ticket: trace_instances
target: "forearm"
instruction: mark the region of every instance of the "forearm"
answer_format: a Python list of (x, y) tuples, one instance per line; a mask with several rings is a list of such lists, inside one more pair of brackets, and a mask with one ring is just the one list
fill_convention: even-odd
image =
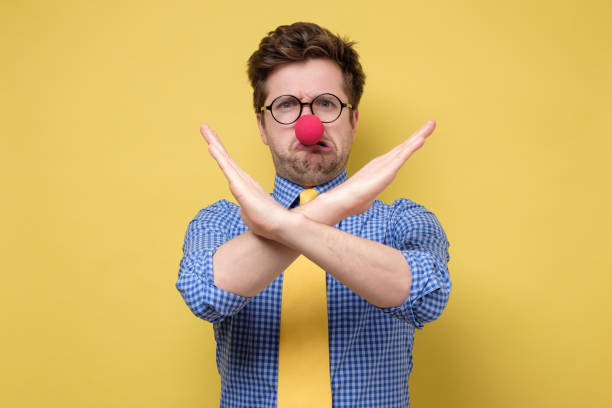
[[(278, 231), (277, 240), (281, 243), (299, 253), (303, 254), (314, 262), (354, 292), (376, 306), (383, 308), (399, 306), (409, 297), (412, 277), (410, 268), (401, 252), (396, 249), (374, 241), (359, 237), (317, 222), (303, 215), (295, 214), (289, 221), (285, 227)], [(295, 230), (299, 230), (300, 234), (294, 234)]]
[(255, 235), (252, 231), (248, 231), (220, 246), (213, 257), (213, 265), (214, 285), (222, 289), (246, 297), (251, 297), (256, 295), (267, 287), (298, 256), (297, 252), (271, 240)]
[[(214, 285), (222, 289), (246, 297), (253, 297), (263, 290), (283, 272), (300, 254), (300, 252), (273, 240), (267, 239), (255, 234), (250, 230), (221, 245), (216, 252), (213, 258)], [(303, 206), (296, 208), (292, 212), (302, 214), (312, 220), (328, 226), (334, 225), (343, 219), (345, 215), (342, 208), (332, 197), (322, 193), (318, 198)]]

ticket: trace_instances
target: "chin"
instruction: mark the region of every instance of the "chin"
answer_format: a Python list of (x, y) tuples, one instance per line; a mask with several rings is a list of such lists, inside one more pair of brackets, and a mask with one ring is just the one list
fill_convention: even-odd
[(294, 183), (304, 187), (310, 187), (322, 184), (336, 177), (344, 168), (346, 162), (342, 163), (336, 158), (328, 158), (314, 163), (308, 159), (296, 160), (296, 157), (282, 157), (277, 155), (273, 155), (273, 161), (275, 165), (276, 171), (280, 176)]
[(342, 171), (337, 169), (322, 170), (314, 170), (310, 169), (312, 170), (307, 170), (302, 173), (295, 174), (295, 178), (300, 182), (295, 183), (302, 186), (306, 186), (311, 187), (326, 183), (338, 175)]

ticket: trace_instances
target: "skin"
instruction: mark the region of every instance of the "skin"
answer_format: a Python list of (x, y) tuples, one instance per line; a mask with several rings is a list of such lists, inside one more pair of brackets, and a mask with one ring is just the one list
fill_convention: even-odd
[[(325, 152), (317, 147), (305, 147), (296, 139), (294, 131), (295, 123), (291, 125), (280, 124), (273, 119), (269, 111), (264, 113), (267, 117), (262, 122), (262, 115), (256, 115), (262, 142), (269, 146), (277, 173), (284, 178), (304, 187), (315, 186), (326, 182), (341, 173), (346, 166), (356, 131), (358, 112), (343, 108), (341, 115), (336, 121), (324, 124), (324, 132), (322, 140), (333, 151)], [(347, 102), (348, 98), (343, 86), (342, 72), (335, 62), (325, 59), (317, 59), (278, 67), (266, 80), (267, 97), (263, 105), (268, 106), (277, 96), (285, 94), (293, 95), (304, 101), (311, 101), (317, 96), (323, 93), (331, 93), (339, 97), (341, 101)], [(309, 107), (304, 106), (302, 115), (312, 114)], [(354, 120), (350, 121), (351, 114)]]
[[(399, 250), (332, 228), (336, 223), (349, 216), (361, 213), (369, 208), (377, 195), (391, 183), (406, 160), (422, 146), (435, 127), (435, 121), (429, 121), (406, 140), (385, 154), (372, 160), (340, 186), (320, 195), (309, 203), (291, 210), (284, 209), (249, 175), (230, 157), (216, 133), (205, 124), (201, 125), (201, 132), (208, 145), (209, 152), (217, 162), (228, 181), (230, 189), (241, 208), (241, 216), (249, 230), (220, 246), (213, 257), (214, 282), (217, 287), (247, 297), (254, 296), (270, 285), (301, 253), (350, 289), (374, 305), (383, 308), (401, 305), (409, 296), (412, 277), (410, 267)], [(297, 142), (292, 125), (280, 125), (269, 116), (263, 121), (258, 117), (258, 125), (263, 143), (269, 146), (278, 174), (306, 188), (329, 181), (343, 170), (355, 136), (359, 112), (344, 110), (339, 120), (326, 125), (323, 139), (333, 147), (331, 152), (320, 152), (316, 148), (305, 149)], [(309, 101), (318, 94), (328, 92), (347, 100), (342, 87), (341, 71), (333, 61), (316, 59), (300, 63), (286, 64), (271, 73), (267, 81), (267, 104), (278, 95), (292, 94), (304, 101)], [(311, 113), (306, 106), (302, 114)]]

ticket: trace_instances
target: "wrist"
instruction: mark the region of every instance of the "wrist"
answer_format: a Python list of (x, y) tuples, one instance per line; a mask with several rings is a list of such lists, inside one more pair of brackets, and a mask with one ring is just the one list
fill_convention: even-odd
[(291, 243), (293, 242), (305, 223), (314, 221), (305, 214), (303, 210), (296, 211), (296, 209), (287, 212), (286, 216), (284, 216), (282, 222), (278, 224), (273, 233), (272, 239), (285, 246), (292, 247)]
[(326, 218), (324, 223), (328, 225), (334, 225), (351, 215), (347, 205), (347, 200), (343, 199), (341, 195), (335, 189), (321, 194), (318, 198), (321, 202), (322, 216)]
[(295, 214), (300, 214), (309, 219), (318, 223), (333, 226), (348, 216), (346, 207), (342, 206), (346, 203), (340, 199), (339, 195), (331, 192), (322, 193), (315, 199), (309, 203), (292, 209), (291, 212)]

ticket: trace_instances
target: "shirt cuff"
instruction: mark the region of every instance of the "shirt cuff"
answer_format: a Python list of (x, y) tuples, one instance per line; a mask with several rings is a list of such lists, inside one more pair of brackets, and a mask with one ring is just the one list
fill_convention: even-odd
[(197, 256), (189, 255), (185, 255), (181, 261), (178, 280), (176, 286), (187, 304), (194, 314), (203, 319), (214, 323), (222, 320), (237, 313), (251, 301), (252, 297), (244, 297), (228, 291), (221, 289), (214, 285), (213, 268), (213, 257), (215, 250), (207, 250)]
[(422, 329), (425, 323), (438, 317), (444, 309), (450, 288), (450, 281), (448, 280), (448, 290), (444, 290), (443, 285), (439, 281), (436, 273), (438, 267), (433, 259), (432, 255), (421, 251), (407, 250), (403, 250), (402, 253), (409, 265), (412, 273), (411, 287), (409, 296), (402, 305), (388, 308), (381, 308), (382, 311), (400, 319), (410, 323), (417, 329)]

